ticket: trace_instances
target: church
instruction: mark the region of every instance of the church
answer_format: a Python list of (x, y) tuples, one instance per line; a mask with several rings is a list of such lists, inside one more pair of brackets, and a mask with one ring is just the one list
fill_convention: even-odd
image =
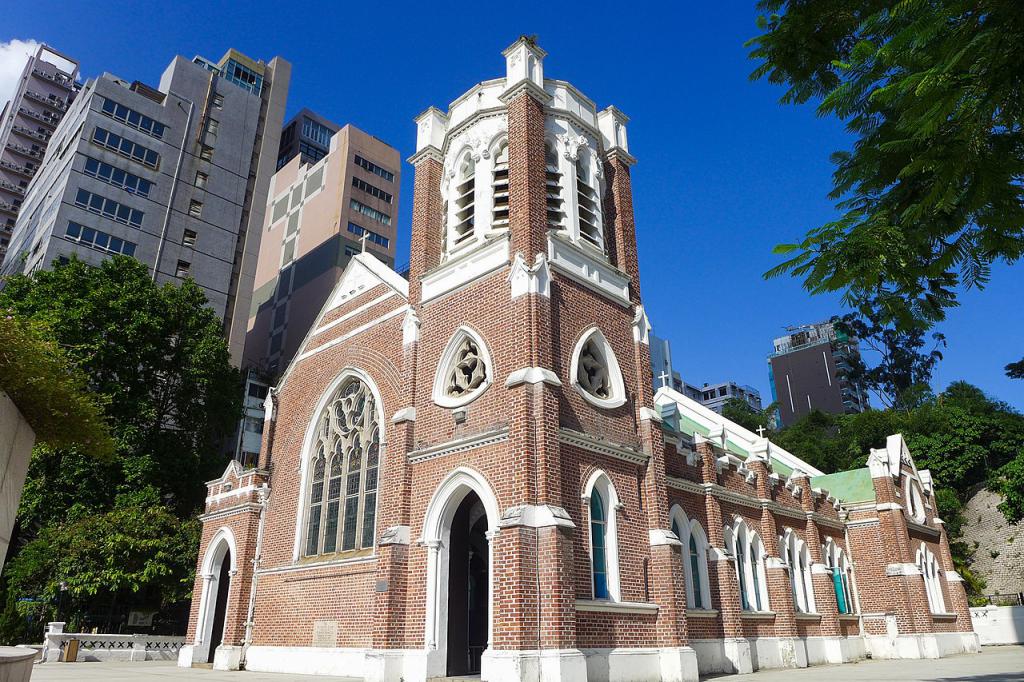
[(627, 117), (612, 105), (602, 109), (569, 82), (544, 77), (545, 51), (525, 36), (504, 50), (505, 75), (477, 84), (443, 110), (431, 107), (417, 117), (411, 260), (406, 278), (366, 253), (353, 258), (268, 400), (262, 449), (255, 469), (233, 463), (208, 488), (189, 629), (179, 665), (362, 677), (373, 682), (425, 682), (433, 678), (476, 676), (487, 682), (681, 682), (712, 674), (883, 658), (925, 658), (978, 650), (962, 582), (953, 565), (928, 471), (919, 470), (899, 433), (866, 455), (863, 469), (829, 474), (668, 388), (650, 393), (649, 326), (641, 294), (632, 197)]

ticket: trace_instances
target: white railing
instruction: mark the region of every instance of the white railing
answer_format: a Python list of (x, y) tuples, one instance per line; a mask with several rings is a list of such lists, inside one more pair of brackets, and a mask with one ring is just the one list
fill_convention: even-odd
[(185, 643), (185, 637), (142, 634), (114, 634), (68, 633), (63, 631), (64, 622), (50, 622), (45, 635), (41, 659), (42, 663), (66, 660), (67, 644), (72, 640), (78, 640), (77, 661), (124, 661), (177, 660), (179, 650)]

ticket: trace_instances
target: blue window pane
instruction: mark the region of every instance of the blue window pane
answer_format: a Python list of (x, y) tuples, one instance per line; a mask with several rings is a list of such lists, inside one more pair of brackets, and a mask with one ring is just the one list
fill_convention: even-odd
[(97, 231), (95, 241), (95, 245), (100, 248), (106, 249), (109, 243), (110, 236), (106, 233)]
[(90, 243), (94, 242), (96, 232), (91, 228), (83, 226), (82, 231), (82, 241)]
[(110, 238), (110, 244), (109, 246), (110, 250), (119, 253), (123, 250), (124, 242), (122, 239), (112, 236)]
[(71, 221), (68, 225), (66, 232), (67, 236), (77, 239), (80, 235), (81, 230), (81, 226), (78, 224)]
[(100, 163), (96, 160), (91, 158), (87, 158), (85, 165), (86, 172), (94, 175), (96, 174)]
[(122, 253), (128, 256), (134, 256), (136, 245), (130, 242), (124, 242), (124, 248), (122, 251)]
[(594, 576), (594, 595), (596, 599), (609, 599), (609, 594), (607, 584), (606, 575), (595, 573)]

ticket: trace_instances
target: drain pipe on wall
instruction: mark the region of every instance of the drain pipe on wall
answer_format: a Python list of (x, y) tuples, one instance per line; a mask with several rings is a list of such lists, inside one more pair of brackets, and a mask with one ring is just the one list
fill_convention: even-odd
[(171, 183), (167, 206), (163, 220), (153, 269), (152, 278), (155, 283), (157, 277), (170, 219), (176, 194), (184, 157), (186, 152), (186, 146), (189, 142), (189, 133), (194, 113), (195, 105), (194, 101), (190, 99), (169, 91), (168, 94), (188, 102), (189, 108), (180, 150)]
[(239, 665), (239, 669), (244, 671), (246, 664), (247, 652), (253, 641), (254, 617), (258, 580), (258, 571), (261, 563), (261, 559), (266, 513), (269, 502), (269, 485), (265, 482), (258, 491), (260, 509), (251, 583), (249, 600), (245, 625), (245, 633)]

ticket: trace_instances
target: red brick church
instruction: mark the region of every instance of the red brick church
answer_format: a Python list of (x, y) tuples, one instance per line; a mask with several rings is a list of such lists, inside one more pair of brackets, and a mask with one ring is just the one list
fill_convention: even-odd
[(642, 303), (632, 202), (627, 117), (613, 106), (601, 110), (569, 82), (544, 77), (544, 50), (524, 37), (505, 50), (506, 75), (481, 82), (442, 110), (431, 107), (418, 117), (410, 272), (406, 280), (366, 253), (354, 258), (271, 396), (258, 468), (244, 470), (234, 462), (209, 488), (191, 618), (181, 665), (212, 662), (216, 668), (344, 675), (393, 682), (479, 674), (485, 682), (693, 680), (706, 673), (844, 662), (873, 657), (933, 657), (978, 649), (961, 580), (954, 568), (927, 471), (918, 471), (900, 435), (868, 454), (862, 470), (825, 475), (793, 455), (668, 388), (650, 394), (649, 326)]

